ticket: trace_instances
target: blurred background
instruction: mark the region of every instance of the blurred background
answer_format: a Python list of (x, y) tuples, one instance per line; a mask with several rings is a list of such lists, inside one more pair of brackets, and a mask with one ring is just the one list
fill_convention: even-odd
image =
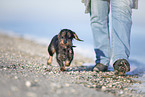
[[(0, 0), (0, 31), (1, 33), (5, 33), (11, 35), (18, 35), (25, 38), (29, 39), (34, 40), (42, 44), (48, 45), (51, 39), (54, 35), (58, 34), (61, 29), (66, 28), (70, 29), (77, 33), (78, 37), (83, 40), (85, 42), (81, 42), (74, 40), (74, 45), (78, 46), (74, 49), (78, 52), (88, 57), (96, 58), (95, 57), (93, 49), (93, 43), (92, 34), (90, 26), (90, 19), (89, 14), (85, 14), (84, 11), (85, 11), (85, 7), (83, 3), (81, 3), (81, 0)], [(145, 10), (144, 12), (145, 6), (145, 0), (139, 0), (139, 6), (138, 10), (133, 9), (133, 16), (132, 14), (133, 23), (131, 37), (131, 52), (130, 59), (136, 60), (141, 62), (144, 63), (145, 55)]]

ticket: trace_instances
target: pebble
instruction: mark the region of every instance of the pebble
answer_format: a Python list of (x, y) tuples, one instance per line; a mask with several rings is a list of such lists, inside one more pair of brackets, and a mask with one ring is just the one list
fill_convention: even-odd
[(128, 90), (128, 88), (124, 88), (124, 90)]
[(96, 85), (92, 85), (93, 88), (96, 88), (98, 86)]
[(62, 88), (62, 85), (55, 83), (51, 83), (51, 86), (55, 88), (59, 88), (57, 89)]
[(104, 91), (106, 90), (106, 87), (104, 86), (102, 86), (101, 90)]
[(69, 87), (70, 85), (71, 84), (65, 83), (65, 87)]
[(119, 91), (119, 94), (123, 94), (124, 93), (121, 89), (121, 91)]
[(31, 87), (31, 85), (32, 85), (30, 81), (26, 81), (25, 83), (26, 87)]
[(5, 67), (2, 69), (6, 70), (8, 68)]
[(16, 76), (14, 76), (14, 79), (18, 79), (18, 77)]

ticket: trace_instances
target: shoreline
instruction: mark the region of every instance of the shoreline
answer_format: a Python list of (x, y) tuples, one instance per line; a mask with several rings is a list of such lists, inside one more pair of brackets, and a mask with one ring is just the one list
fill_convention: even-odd
[(50, 71), (48, 67), (46, 64), (48, 58), (47, 47), (47, 46), (39, 44), (33, 41), (27, 40), (18, 36), (16, 37), (5, 35), (0, 33), (0, 54), (2, 55), (0, 58), (0, 76), (1, 74), (0, 83), (1, 88), (0, 86), (1, 93), (0, 91), (0, 96), (5, 97), (9, 97), (7, 96), (14, 97), (41, 97), (39, 96), (48, 97), (75, 97), (73, 96), (80, 97), (88, 97), (88, 96), (92, 97), (96, 96), (100, 97), (109, 96), (107, 97), (122, 96), (127, 96), (138, 97), (136, 96), (144, 97), (144, 94), (140, 93), (137, 93), (137, 91), (133, 89), (129, 89), (132, 85), (136, 83), (140, 85), (141, 81), (135, 80), (132, 78), (137, 78), (137, 76), (129, 76), (131, 75), (123, 76), (115, 76), (113, 71), (107, 72), (101, 72), (97, 73), (84, 66), (81, 65), (84, 63), (92, 63), (93, 61), (92, 59), (88, 58), (76, 53), (74, 57), (74, 59), (70, 67), (68, 67), (68, 72), (61, 72), (60, 73), (59, 68), (54, 55), (52, 66)]

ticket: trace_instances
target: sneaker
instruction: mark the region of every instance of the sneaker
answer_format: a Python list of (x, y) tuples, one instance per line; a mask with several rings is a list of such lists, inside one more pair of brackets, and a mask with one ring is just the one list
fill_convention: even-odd
[(126, 72), (130, 71), (130, 65), (126, 59), (120, 59), (118, 60), (113, 64), (115, 75), (125, 75)]
[(108, 66), (104, 65), (101, 63), (97, 63), (94, 68), (93, 70), (96, 71), (100, 71), (104, 72), (108, 70)]

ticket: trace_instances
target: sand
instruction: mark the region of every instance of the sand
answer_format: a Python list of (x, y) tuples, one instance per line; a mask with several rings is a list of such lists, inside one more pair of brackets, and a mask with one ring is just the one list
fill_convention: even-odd
[(145, 96), (144, 94), (138, 93), (133, 89), (129, 89), (129, 87), (135, 83), (141, 84), (140, 83), (142, 82), (132, 79), (138, 77), (136, 76), (116, 76), (115, 77), (114, 72), (110, 71), (106, 72), (100, 72), (92, 71), (92, 68), (90, 68), (82, 66), (83, 63), (93, 62), (93, 60), (89, 58), (83, 56), (79, 54), (75, 54), (74, 59), (70, 67), (68, 67), (66, 72), (61, 72), (54, 56), (52, 66), (49, 66), (46, 64), (48, 59), (47, 46), (36, 43), (36, 42), (24, 39), (22, 37), (10, 36), (2, 34), (0, 34), (0, 97), (103, 97), (128, 96), (135, 97), (139, 96), (141, 97)]

